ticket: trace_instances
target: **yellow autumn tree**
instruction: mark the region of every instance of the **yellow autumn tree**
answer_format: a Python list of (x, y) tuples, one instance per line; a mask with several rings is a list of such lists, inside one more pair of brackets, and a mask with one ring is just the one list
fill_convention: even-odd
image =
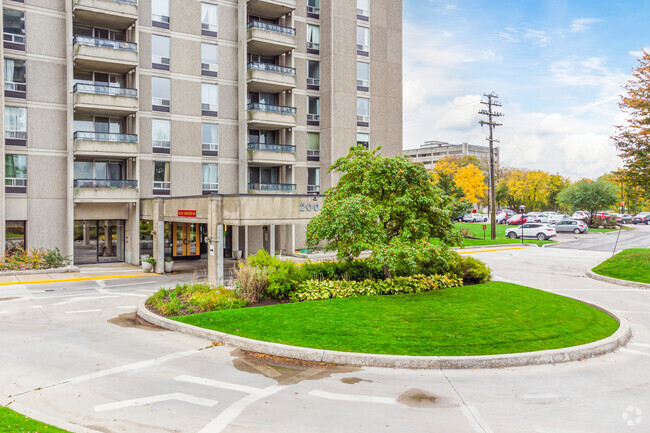
[(484, 173), (475, 165), (471, 163), (465, 164), (459, 158), (451, 157), (446, 157), (436, 162), (433, 171), (434, 177), (437, 177), (437, 174), (443, 172), (451, 174), (455, 182), (464, 192), (466, 200), (474, 204), (486, 196), (486, 188), (484, 180)]

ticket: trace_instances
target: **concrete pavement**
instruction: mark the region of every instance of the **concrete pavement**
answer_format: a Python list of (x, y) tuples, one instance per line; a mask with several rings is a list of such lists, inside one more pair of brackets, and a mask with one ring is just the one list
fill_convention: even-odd
[(213, 346), (205, 340), (135, 324), (132, 316), (138, 301), (160, 286), (192, 278), (189, 274), (144, 278), (0, 287), (0, 403), (79, 432), (199, 432), (203, 433), (284, 432), (471, 432), (564, 433), (650, 431), (650, 311), (650, 291), (586, 279), (584, 271), (610, 256), (607, 252), (580, 250), (576, 243), (573, 248), (530, 248), (497, 251), (477, 250), (473, 255), (487, 262), (496, 278), (578, 298), (608, 308), (629, 319), (634, 337), (628, 346), (616, 352), (584, 361), (563, 364), (484, 370), (411, 370), (330, 366), (317, 363), (293, 363), (279, 359), (255, 358), (225, 346)]

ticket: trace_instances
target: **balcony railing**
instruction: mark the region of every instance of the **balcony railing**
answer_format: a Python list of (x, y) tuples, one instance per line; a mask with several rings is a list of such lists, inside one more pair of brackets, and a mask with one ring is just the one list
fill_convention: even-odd
[(26, 139), (27, 135), (26, 131), (10, 130), (5, 130), (5, 138), (12, 139)]
[(26, 83), (14, 82), (10, 82), (4, 81), (4, 86), (5, 90), (21, 92), (26, 92)]
[(74, 140), (95, 141), (107, 142), (120, 143), (137, 143), (137, 135), (129, 134), (109, 133), (105, 133), (89, 131), (75, 131), (73, 135)]
[(82, 45), (115, 49), (122, 50), (133, 51), (137, 51), (137, 44), (130, 42), (99, 38), (92, 37), (80, 35), (78, 35), (73, 38), (73, 43)]
[(202, 143), (202, 150), (205, 151), (214, 152), (218, 152), (219, 147), (217, 143)]
[(4, 32), (3, 35), (3, 41), (16, 44), (25, 44), (25, 36), (11, 33), (8, 33)]
[(218, 183), (202, 183), (202, 190), (205, 191), (218, 191)]
[(297, 185), (293, 184), (277, 184), (270, 183), (272, 184), (264, 183), (249, 183), (249, 190), (260, 191), (295, 191)]
[(157, 181), (153, 181), (153, 189), (159, 189), (166, 190), (170, 190), (171, 186), (171, 182), (165, 182)]
[(308, 113), (307, 116), (307, 120), (309, 121), (313, 121), (317, 122), (320, 121), (320, 114), (316, 114)]
[(315, 78), (307, 77), (307, 85), (318, 86), (320, 85), (320, 80), (319, 78)]
[(295, 28), (281, 26), (276, 24), (268, 23), (257, 21), (252, 21), (248, 23), (247, 28), (249, 29), (253, 28), (271, 31), (273, 32), (280, 33), (288, 35), (295, 36), (296, 32)]
[(261, 151), (283, 152), (296, 153), (296, 146), (290, 145), (271, 144), (261, 143), (248, 143), (248, 150)]
[(25, 178), (5, 178), (5, 184), (6, 186), (15, 187), (26, 187), (26, 183), (27, 179)]
[(283, 106), (266, 104), (260, 103), (249, 103), (247, 107), (248, 110), (262, 111), (283, 114), (287, 114), (296, 115), (296, 108), (294, 107)]
[(109, 86), (102, 84), (94, 84), (78, 83), (74, 85), (73, 90), (74, 93), (81, 93), (112, 96), (133, 97), (133, 98), (137, 97), (137, 90), (133, 89)]
[(247, 68), (249, 70), (254, 69), (259, 70), (273, 72), (282, 74), (295, 76), (296, 72), (295, 68), (259, 62), (249, 62)]
[(114, 1), (135, 5), (137, 5), (137, 0), (112, 0)]
[(119, 180), (97, 179), (74, 179), (74, 188), (107, 188), (130, 189), (137, 188), (137, 180)]

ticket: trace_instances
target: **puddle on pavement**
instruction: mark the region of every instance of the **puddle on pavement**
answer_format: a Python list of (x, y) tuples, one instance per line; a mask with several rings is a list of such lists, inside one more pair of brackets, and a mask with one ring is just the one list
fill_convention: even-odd
[(361, 371), (361, 368), (355, 367), (298, 360), (254, 353), (236, 349), (229, 354), (234, 357), (233, 361), (233, 365), (237, 370), (253, 374), (260, 374), (272, 379), (284, 385), (295, 384), (307, 380), (318, 380), (329, 377), (334, 374), (340, 374), (351, 373)]
[(16, 299), (18, 299), (18, 297), (7, 297), (3, 298), (0, 298), (0, 302), (4, 301), (8, 301)]
[(356, 384), (362, 382), (374, 383), (372, 382), (374, 381), (370, 380), (363, 379), (356, 377), (350, 377), (348, 378), (342, 378), (341, 381), (342, 383), (347, 384)]
[(121, 327), (128, 328), (134, 328), (147, 330), (154, 331), (160, 331), (165, 329), (149, 323), (141, 319), (137, 316), (135, 312), (131, 312), (122, 314), (112, 319), (107, 322)]
[(456, 407), (457, 405), (447, 400), (446, 398), (437, 396), (431, 393), (415, 388), (413, 388), (403, 393), (398, 397), (397, 401), (407, 406), (421, 408), (435, 407), (438, 408), (445, 408)]

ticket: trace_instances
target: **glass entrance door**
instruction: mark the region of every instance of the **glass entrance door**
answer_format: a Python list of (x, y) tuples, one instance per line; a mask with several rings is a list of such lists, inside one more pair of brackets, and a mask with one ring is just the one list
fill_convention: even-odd
[(172, 249), (174, 257), (189, 257), (198, 256), (200, 254), (197, 243), (197, 223), (177, 223), (173, 223), (173, 232), (174, 248)]

